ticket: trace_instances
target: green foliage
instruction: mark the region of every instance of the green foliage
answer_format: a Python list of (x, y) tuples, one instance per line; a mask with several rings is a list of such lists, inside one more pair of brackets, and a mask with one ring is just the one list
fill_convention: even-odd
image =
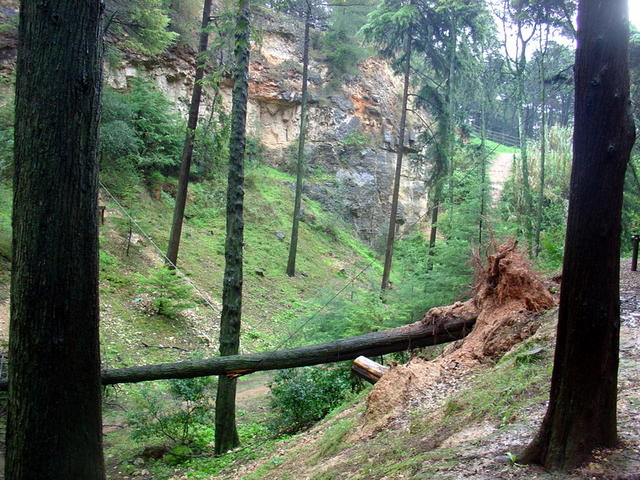
[(156, 55), (161, 53), (173, 44), (179, 36), (178, 33), (169, 31), (168, 28), (170, 21), (168, 14), (167, 4), (166, 0), (135, 0), (132, 4), (128, 13), (128, 21), (136, 27), (132, 30), (133, 36), (126, 44), (135, 50), (148, 55)]
[(170, 446), (170, 451), (164, 458), (165, 462), (174, 465), (184, 462), (189, 455), (203, 451), (214, 440), (213, 411), (210, 400), (212, 393), (212, 382), (209, 376), (191, 379), (168, 380), (168, 391), (145, 386), (133, 397), (134, 405), (127, 415), (127, 422), (131, 429), (131, 438), (137, 442), (160, 441)]
[(301, 317), (298, 321), (302, 324), (306, 324), (306, 338), (315, 342), (329, 341), (340, 338), (364, 334), (399, 325), (406, 322), (407, 314), (403, 310), (404, 306), (396, 302), (392, 305), (383, 304), (379, 291), (373, 285), (371, 289), (356, 289), (347, 297), (334, 300), (330, 309), (314, 315), (313, 322), (307, 322), (308, 317)]
[(166, 174), (174, 173), (180, 157), (183, 133), (179, 116), (171, 110), (170, 102), (150, 82), (134, 79), (131, 83), (131, 91), (127, 93), (108, 88), (104, 89), (102, 104), (100, 162), (103, 182), (118, 195), (124, 196), (133, 191), (143, 175), (148, 180), (154, 176), (154, 172)]
[(171, 3), (168, 14), (170, 18), (170, 29), (179, 34), (178, 43), (182, 45), (189, 45), (195, 50), (198, 45), (198, 39), (200, 31), (202, 14), (202, 2), (184, 1), (175, 1)]
[(369, 135), (365, 132), (359, 129), (348, 133), (345, 137), (342, 142), (345, 147), (359, 150), (364, 148), (370, 144), (371, 139)]
[(181, 279), (174, 270), (170, 270), (167, 266), (164, 265), (154, 270), (148, 278), (138, 276), (138, 281), (143, 292), (147, 292), (151, 294), (153, 299), (153, 304), (157, 314), (173, 319), (177, 318), (182, 310), (195, 306), (192, 296), (192, 288)]
[(272, 400), (272, 406), (276, 411), (278, 416), (275, 423), (282, 432), (295, 432), (308, 427), (322, 418), (342, 403), (354, 392), (361, 388), (361, 383), (353, 378), (347, 364), (339, 367), (307, 367), (296, 369), (281, 370), (275, 378), (271, 386)]
[(171, 110), (171, 104), (162, 93), (150, 82), (138, 79), (134, 79), (131, 83), (131, 92), (125, 97), (132, 114), (132, 124), (137, 136), (141, 139), (143, 144), (139, 154), (134, 156), (135, 160), (139, 167), (145, 170), (157, 169), (164, 173), (173, 172), (178, 164), (183, 140), (183, 134), (182, 123), (178, 114)]
[(354, 42), (354, 38), (350, 38), (345, 30), (339, 29), (335, 23), (322, 38), (322, 52), (331, 68), (330, 73), (334, 79), (341, 79), (347, 74), (353, 74), (357, 73), (358, 64), (367, 55), (367, 50), (363, 47)]
[(219, 175), (228, 162), (229, 152), (230, 121), (229, 117), (222, 107), (221, 102), (217, 102), (209, 121), (205, 124), (200, 124), (196, 131), (191, 172), (194, 179), (208, 179), (217, 174)]

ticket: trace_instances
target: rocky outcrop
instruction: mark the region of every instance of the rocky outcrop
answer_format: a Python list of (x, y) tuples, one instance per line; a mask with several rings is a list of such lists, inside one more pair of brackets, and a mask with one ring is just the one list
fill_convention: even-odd
[[(340, 82), (330, 82), (330, 69), (317, 48), (311, 51), (307, 151), (309, 177), (305, 184), (305, 192), (308, 197), (318, 201), (353, 225), (362, 239), (374, 246), (380, 245), (387, 227), (397, 147), (397, 124), (399, 119), (401, 79), (395, 76), (386, 62), (378, 58), (369, 58), (362, 63), (358, 73)], [(292, 171), (299, 128), (303, 25), (290, 17), (262, 8), (254, 9), (252, 20), (260, 34), (260, 41), (253, 42), (250, 70), (250, 96), (248, 112), (249, 135), (259, 139), (264, 147), (266, 160), (272, 166)], [(193, 84), (194, 52), (182, 47), (152, 58), (129, 52), (118, 65), (105, 64), (105, 79), (110, 86), (125, 89), (130, 79), (143, 76), (153, 80), (182, 113), (186, 114)], [(398, 223), (400, 229), (417, 221), (426, 211), (425, 171), (405, 159), (402, 177)], [(0, 37), (0, 64), (11, 70), (15, 57), (15, 38)], [(0, 15), (12, 16), (16, 10), (9, 0), (2, 0)], [(230, 107), (232, 85), (224, 84), (222, 101)], [(313, 44), (319, 45), (322, 33), (318, 31), (312, 33)], [(415, 135), (411, 127), (407, 147), (415, 144)], [(210, 100), (205, 98), (203, 115), (207, 115), (207, 104)]]

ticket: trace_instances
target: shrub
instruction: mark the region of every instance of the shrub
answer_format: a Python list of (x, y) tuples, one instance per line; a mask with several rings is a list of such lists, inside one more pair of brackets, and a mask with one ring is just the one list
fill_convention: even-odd
[(137, 27), (132, 30), (133, 37), (128, 41), (129, 46), (142, 53), (149, 55), (156, 55), (163, 52), (175, 42), (180, 34), (166, 30), (170, 22), (168, 14), (168, 10), (163, 0), (137, 0), (130, 9), (128, 21)]
[(364, 148), (369, 145), (371, 140), (369, 136), (364, 132), (360, 130), (354, 130), (346, 135), (342, 142), (345, 147), (360, 150)]
[(177, 318), (182, 310), (192, 307), (196, 305), (192, 298), (192, 291), (190, 286), (185, 284), (182, 279), (178, 276), (174, 270), (170, 270), (165, 264), (157, 269), (147, 278), (138, 275), (138, 280), (143, 291), (151, 293), (153, 298), (153, 304), (158, 314), (173, 319)]
[(342, 403), (354, 392), (362, 388), (362, 383), (351, 375), (348, 364), (337, 367), (306, 367), (297, 369), (281, 370), (271, 384), (272, 406), (277, 413), (276, 425), (279, 430), (290, 433), (306, 428), (321, 419)]
[(184, 133), (181, 121), (177, 113), (171, 111), (171, 105), (162, 92), (150, 82), (134, 78), (131, 85), (131, 92), (125, 96), (125, 100), (132, 113), (131, 123), (138, 137), (142, 142), (142, 147), (139, 153), (133, 156), (138, 166), (145, 172), (157, 170), (165, 174), (174, 173), (179, 162)]
[(214, 439), (215, 434), (212, 415), (213, 409), (210, 403), (212, 381), (210, 376), (201, 378), (169, 380), (168, 395), (160, 390), (144, 386), (134, 398), (134, 406), (127, 414), (127, 422), (131, 429), (131, 439), (141, 442), (149, 440), (161, 441), (171, 449), (165, 457), (166, 462), (174, 465), (186, 460), (188, 456), (206, 449)]

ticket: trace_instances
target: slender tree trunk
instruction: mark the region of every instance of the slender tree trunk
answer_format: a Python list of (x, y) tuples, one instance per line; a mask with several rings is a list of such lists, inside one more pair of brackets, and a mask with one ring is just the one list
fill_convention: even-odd
[(481, 106), (481, 152), (480, 163), (481, 191), (479, 225), (479, 233), (478, 238), (480, 247), (482, 247), (485, 210), (486, 182), (486, 163), (487, 155), (485, 150), (486, 138), (486, 114), (485, 97), (483, 93), (483, 98)]
[[(454, 165), (452, 149), (454, 133), (453, 130), (453, 106), (455, 62), (457, 46), (457, 37), (455, 21), (454, 21), (451, 40), (449, 62), (446, 85), (446, 95), (443, 110), (438, 129), (439, 142), (438, 153), (441, 156), (440, 163), (446, 165), (445, 170), (442, 174), (442, 177), (448, 176), (450, 208), (453, 209), (454, 179)], [(435, 193), (433, 196), (433, 205), (431, 213), (431, 222), (429, 246), (428, 252), (430, 256), (434, 254), (434, 250), (437, 238), (438, 220), (440, 205), (443, 200), (443, 178), (435, 178)], [(429, 271), (431, 268), (431, 261), (430, 260), (427, 265)], [(453, 215), (449, 215), (450, 220)]]
[(532, 242), (532, 234), (533, 230), (531, 216), (533, 212), (528, 159), (528, 149), (526, 127), (525, 96), (525, 84), (524, 71), (526, 64), (526, 59), (523, 48), (523, 53), (521, 57), (517, 81), (517, 101), (518, 105), (517, 109), (520, 150), (520, 156), (522, 172), (522, 188), (524, 200), (524, 211), (522, 215), (529, 253), (531, 252)]
[(188, 117), (188, 121), (182, 153), (178, 187), (175, 204), (166, 260), (170, 268), (175, 268), (178, 254), (185, 210), (195, 134), (198, 122), (202, 91), (202, 83), (206, 62), (204, 55), (207, 50), (209, 34), (207, 30), (211, 13), (212, 0), (204, 0), (198, 54), (196, 58), (196, 68), (194, 78), (194, 83)]
[(16, 91), (15, 164), (13, 211), (13, 263), (11, 283), (11, 311), (9, 357), (9, 398), (7, 430), (6, 480), (104, 479), (102, 440), (99, 341), (97, 188), (98, 184), (97, 142), (102, 74), (102, 41), (101, 20), (103, 7), (100, 0), (41, 2), (23, 0), (20, 5)]
[(293, 213), (291, 238), (287, 268), (286, 273), (290, 277), (295, 275), (299, 225), (305, 160), (304, 154), (306, 131), (306, 125), (308, 94), (308, 75), (309, 53), (309, 40), (311, 8), (310, 0), (307, 3), (307, 8), (305, 18), (305, 23), (303, 53), (302, 99), (301, 104), (300, 129), (299, 133), (296, 175), (296, 188)]
[(538, 257), (540, 250), (540, 238), (542, 227), (542, 218), (544, 198), (546, 150), (546, 131), (547, 127), (546, 108), (547, 101), (545, 77), (546, 73), (544, 65), (548, 42), (549, 27), (547, 24), (546, 36), (546, 40), (543, 45), (542, 38), (542, 33), (540, 39), (540, 53), (541, 51), (540, 66), (541, 94), (541, 111), (540, 154), (540, 175), (538, 195), (535, 234), (535, 256)]
[[(225, 253), (225, 270), (223, 286), (223, 306), (220, 331), (220, 356), (235, 355), (239, 352), (241, 316), (243, 272), (243, 209), (244, 159), (246, 135), (246, 120), (248, 92), (249, 40), (249, 0), (239, 0), (235, 36), (235, 56), (236, 60), (232, 104), (229, 169), (227, 195), (227, 215)], [(215, 423), (215, 453), (223, 453), (239, 445), (235, 419), (235, 409), (236, 379), (220, 376), (218, 384)]]
[(439, 211), (440, 203), (442, 199), (442, 189), (439, 183), (440, 181), (438, 180), (438, 184), (434, 187), (435, 193), (434, 193), (432, 202), (433, 204), (431, 211), (431, 223), (429, 243), (429, 255), (433, 255), (437, 237), (437, 230)]
[(446, 128), (446, 136), (444, 146), (444, 150), (446, 155), (449, 168), (449, 207), (448, 205), (450, 226), (453, 219), (454, 195), (454, 182), (455, 164), (453, 156), (454, 134), (453, 122), (454, 106), (454, 88), (455, 68), (457, 45), (457, 28), (455, 16), (452, 21), (450, 53), (447, 77), (446, 110), (445, 114)]
[[(519, 461), (540, 463), (547, 468), (564, 470), (573, 468), (585, 460), (594, 448), (615, 446), (617, 440), (616, 423), (617, 379), (619, 339), (619, 260), (621, 225), (621, 211), (625, 171), (635, 134), (629, 103), (628, 40), (629, 31), (627, 0), (580, 0), (578, 16), (578, 43), (575, 66), (575, 109), (574, 160), (571, 178), (571, 188), (556, 347), (548, 410), (536, 438), (525, 451)], [(594, 247), (594, 239), (607, 239), (599, 242)]]
[(410, 78), (411, 61), (412, 39), (412, 28), (410, 25), (405, 41), (405, 61), (404, 82), (398, 143), (394, 184), (387, 239), (385, 253), (385, 257), (383, 273), (381, 285), (381, 290), (384, 291), (389, 288), (389, 277), (390, 277), (395, 237), (396, 219), (397, 215), (403, 156), (405, 145), (405, 135), (409, 84)]

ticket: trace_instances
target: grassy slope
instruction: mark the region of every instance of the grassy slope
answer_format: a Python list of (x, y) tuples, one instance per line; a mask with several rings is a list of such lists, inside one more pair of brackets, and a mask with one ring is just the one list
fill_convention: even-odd
[[(453, 392), (443, 406), (435, 410), (427, 404), (406, 413), (406, 418), (393, 426), (365, 439), (354, 439), (353, 435), (361, 421), (360, 417), (365, 407), (364, 392), (342, 411), (335, 412), (316, 429), (282, 441), (276, 449), (271, 445), (252, 454), (255, 464), (238, 473), (229, 469), (209, 478), (223, 478), (229, 480), (243, 480), (308, 478), (314, 480), (330, 480), (344, 478), (364, 480), (409, 478), (424, 479), (438, 478), (443, 479), (466, 478), (469, 460), (487, 455), (496, 439), (515, 435), (525, 429), (526, 439), (535, 429), (537, 419), (531, 420), (531, 407), (543, 404), (547, 397), (551, 371), (553, 315), (549, 315), (547, 323), (536, 336), (523, 343), (501, 359), (495, 367), (482, 370), (470, 377), (460, 391)], [(486, 478), (510, 478), (515, 467), (507, 462), (509, 450), (499, 451), (505, 461), (492, 462), (492, 471), (486, 470)], [(238, 457), (237, 467), (250, 461), (250, 457)], [(459, 443), (444, 440), (460, 437)], [(187, 478), (198, 478), (187, 474)]]
[[(198, 184), (192, 187), (178, 263), (179, 267), (204, 294), (215, 308), (211, 309), (195, 291), (193, 297), (199, 304), (185, 313), (184, 318), (171, 320), (152, 314), (146, 306), (148, 302), (136, 279), (136, 274), (147, 275), (161, 264), (160, 254), (150, 245), (150, 241), (133, 228), (134, 235), (127, 257), (126, 246), (130, 222), (113, 202), (107, 201), (107, 222), (101, 229), (102, 248), (101, 263), (101, 296), (103, 307), (103, 360), (111, 365), (118, 365), (174, 359), (188, 355), (176, 349), (140, 348), (143, 342), (154, 345), (177, 346), (187, 349), (215, 347), (223, 278), (225, 225), (224, 212), (220, 206), (223, 186)], [(344, 225), (336, 223), (313, 202), (305, 202), (307, 220), (301, 224), (297, 270), (305, 273), (292, 278), (285, 276), (292, 198), (291, 177), (272, 169), (261, 166), (248, 174), (245, 202), (245, 268), (242, 347), (244, 351), (271, 349), (280, 345), (294, 317), (317, 309), (316, 298), (337, 290), (365, 265), (374, 262), (367, 275), (375, 275), (379, 267), (373, 255), (351, 236)], [(172, 199), (164, 192), (158, 200), (152, 200), (147, 191), (137, 191), (125, 203), (125, 208), (157, 245), (164, 251), (171, 219)], [(287, 344), (302, 343), (305, 339), (296, 337)], [(278, 239), (275, 232), (285, 233), (285, 240)], [(360, 279), (366, 283), (373, 279), (365, 275)], [(103, 201), (109, 198), (102, 192)]]

